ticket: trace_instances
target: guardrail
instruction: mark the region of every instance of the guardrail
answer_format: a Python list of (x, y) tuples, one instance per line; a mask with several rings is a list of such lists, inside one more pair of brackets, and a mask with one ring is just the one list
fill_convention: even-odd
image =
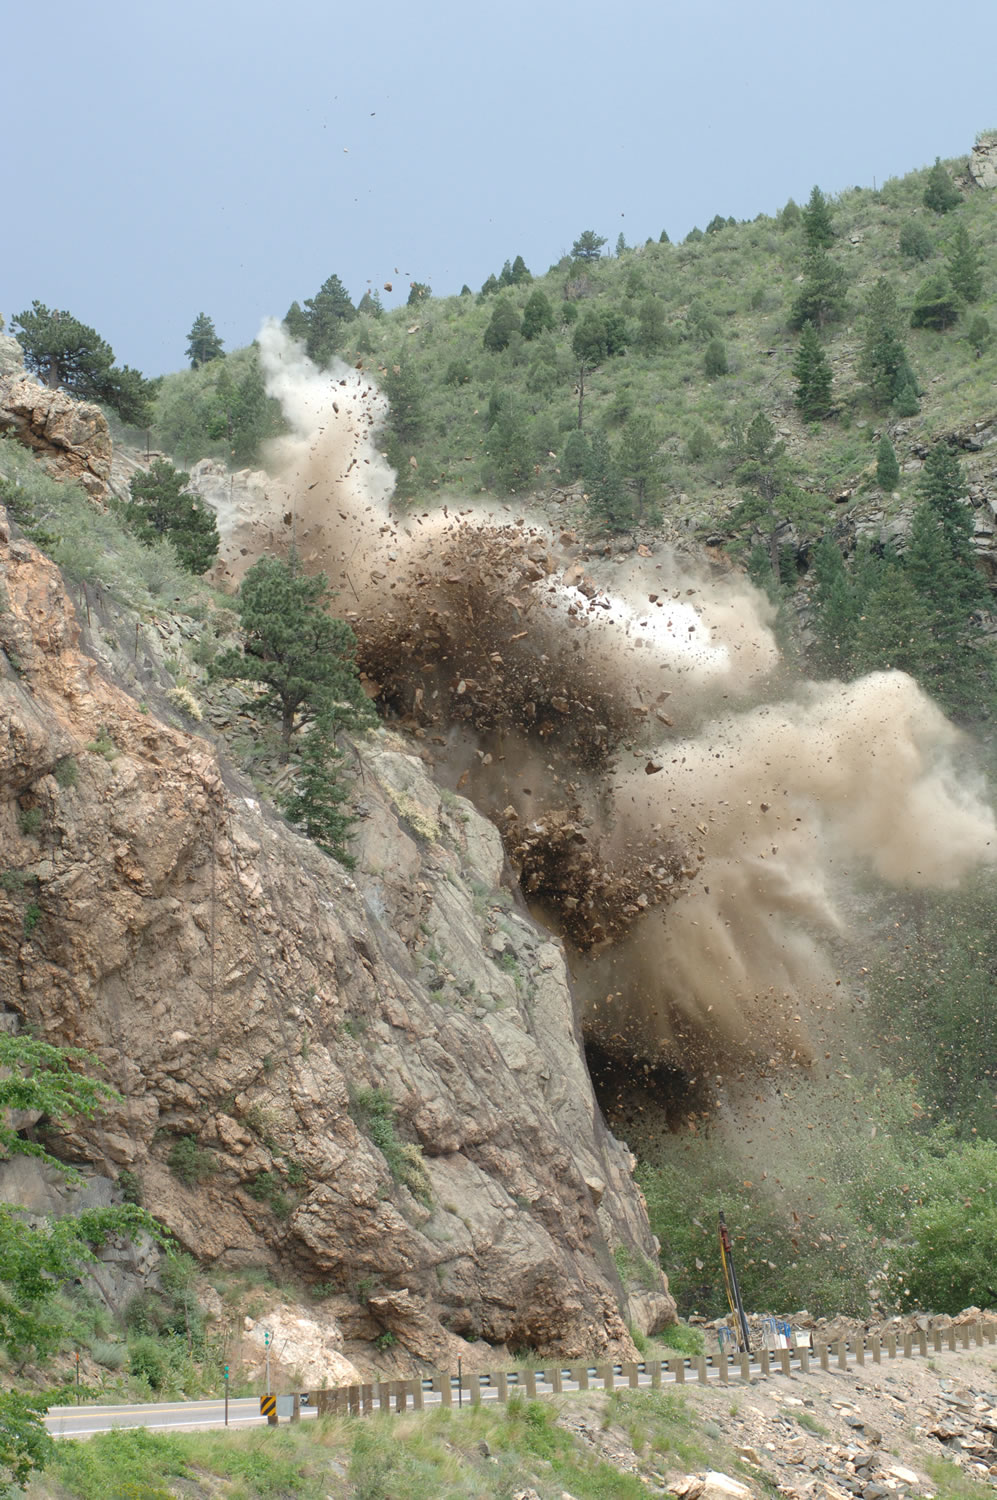
[(721, 1349), (716, 1354), (622, 1363), (561, 1365), (477, 1374), (439, 1374), (428, 1377), (354, 1384), (309, 1392), (309, 1402), (320, 1415), (329, 1413), (365, 1415), (375, 1411), (422, 1410), (428, 1395), (435, 1405), (478, 1404), (484, 1399), (506, 1402), (511, 1392), (529, 1397), (588, 1389), (612, 1390), (617, 1386), (660, 1388), (663, 1383), (684, 1384), (688, 1377), (701, 1383), (729, 1384), (733, 1377), (743, 1382), (776, 1374), (808, 1373), (815, 1362), (822, 1369), (848, 1370), (850, 1360), (855, 1366), (895, 1359), (965, 1348), (997, 1343), (997, 1321), (979, 1322), (932, 1330), (908, 1330), (813, 1346), (730, 1354)]

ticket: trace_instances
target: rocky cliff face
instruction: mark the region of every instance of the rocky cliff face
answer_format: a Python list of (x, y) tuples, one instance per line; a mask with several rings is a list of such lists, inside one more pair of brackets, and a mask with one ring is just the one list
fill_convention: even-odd
[(17, 342), (5, 337), (0, 352), (0, 435), (12, 436), (32, 450), (53, 479), (78, 481), (92, 499), (99, 503), (105, 499), (111, 471), (112, 444), (106, 419), (97, 404), (76, 401), (60, 390), (52, 390), (39, 384), (17, 367), (11, 345), (20, 353)]
[[(631, 1348), (626, 1318), (648, 1331), (673, 1316), (627, 1151), (604, 1130), (584, 1065), (560, 946), (537, 928), (499, 885), (503, 857), (498, 833), (462, 799), (440, 794), (402, 742), (380, 731), (355, 748), (363, 814), (353, 877), (266, 811), (205, 742), (159, 723), (97, 670), (54, 565), (0, 523), (0, 864), (0, 993), (6, 1008), (51, 1041), (82, 1046), (99, 1057), (123, 1102), (99, 1121), (66, 1134), (65, 1152), (113, 1179), (126, 1167), (140, 1180), (146, 1205), (203, 1261), (275, 1264), (323, 1285), (343, 1326), (366, 1338), (388, 1331), (417, 1360), (447, 1364), (477, 1340), (569, 1354)], [(628, 1305), (613, 1256), (644, 1271)]]

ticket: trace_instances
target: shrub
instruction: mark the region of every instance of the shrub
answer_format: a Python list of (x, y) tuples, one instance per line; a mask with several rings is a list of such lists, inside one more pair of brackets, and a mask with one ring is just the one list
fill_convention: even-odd
[(668, 1325), (657, 1336), (661, 1342), (680, 1353), (695, 1357), (704, 1352), (705, 1346), (704, 1336), (700, 1329), (681, 1322)]
[(394, 1180), (404, 1185), (421, 1201), (428, 1206), (431, 1200), (431, 1187), (418, 1145), (402, 1142), (397, 1135), (395, 1125), (396, 1107), (388, 1091), (375, 1087), (352, 1091), (350, 1098), (351, 1113), (354, 1120), (383, 1155)]
[(712, 380), (728, 373), (729, 369), (726, 347), (721, 340), (716, 338), (711, 340), (706, 349), (704, 359), (704, 370), (708, 379)]
[(215, 1159), (212, 1153), (200, 1147), (195, 1137), (187, 1135), (179, 1138), (171, 1148), (167, 1158), (167, 1164), (174, 1175), (188, 1187), (192, 1187), (214, 1174), (215, 1169)]
[(900, 231), (898, 245), (899, 251), (904, 258), (916, 262), (922, 262), (930, 258), (934, 250), (933, 240), (924, 225), (917, 220), (907, 220)]
[(53, 770), (53, 774), (59, 786), (65, 789), (75, 787), (78, 783), (78, 764), (71, 755), (58, 760)]
[(139, 1335), (130, 1342), (128, 1349), (130, 1371), (133, 1375), (146, 1380), (153, 1391), (159, 1391), (167, 1381), (169, 1370), (169, 1361), (165, 1350), (152, 1335)]
[(43, 823), (43, 814), (40, 808), (34, 807), (20, 810), (18, 817), (19, 827), (22, 833), (33, 836), (39, 832)]
[(983, 1140), (958, 1144), (930, 1164), (919, 1194), (920, 1201), (911, 1213), (908, 1227), (913, 1243), (893, 1281), (903, 1304), (952, 1315), (971, 1305), (987, 1307), (994, 1305), (997, 1289), (992, 1247), (997, 1241), (997, 1142)]

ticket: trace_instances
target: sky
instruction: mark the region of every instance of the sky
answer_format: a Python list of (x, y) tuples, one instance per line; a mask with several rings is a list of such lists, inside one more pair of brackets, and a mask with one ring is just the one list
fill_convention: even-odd
[(970, 152), (977, 131), (997, 125), (994, 76), (997, 6), (990, 0), (843, 0), (815, 7), (796, 0), (632, 0), (618, 9), (602, 0), (509, 0), (489, 7), (443, 0), (335, 5), (326, 0), (89, 0), (50, 0), (46, 7), (7, 6), (1, 25), (0, 95), (7, 124), (0, 259), (0, 311), (8, 321), (35, 300), (67, 310), (111, 342), (117, 359), (152, 375), (184, 367), (187, 334), (199, 311), (211, 315), (227, 349), (250, 342), (265, 315), (281, 316), (336, 272), (354, 298), (390, 280), (389, 307), (418, 279), (442, 296), (473, 288), (519, 253), (535, 274), (548, 270), (585, 228), (633, 244), (666, 230), (674, 241), (719, 213), (742, 220), (806, 198), (815, 182), (830, 194)]

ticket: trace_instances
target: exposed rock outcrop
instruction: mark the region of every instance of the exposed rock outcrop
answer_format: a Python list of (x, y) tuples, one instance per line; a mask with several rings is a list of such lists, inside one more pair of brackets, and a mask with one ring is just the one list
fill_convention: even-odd
[(107, 421), (97, 404), (75, 401), (63, 391), (49, 389), (17, 369), (5, 377), (0, 370), (0, 433), (12, 436), (35, 452), (44, 469), (55, 479), (78, 481), (95, 502), (105, 501), (111, 469), (112, 447)]
[[(561, 950), (497, 887), (503, 865), (499, 834), (462, 799), (441, 794), (403, 744), (380, 732), (356, 749), (363, 816), (355, 879), (260, 806), (248, 785), (222, 770), (208, 744), (160, 724), (105, 678), (80, 647), (80, 628), (53, 564), (0, 525), (0, 573), (7, 603), (0, 624), (0, 840), (12, 878), (0, 892), (0, 992), (6, 1005), (46, 1038), (95, 1052), (124, 1099), (110, 1114), (66, 1134), (64, 1150), (112, 1178), (125, 1166), (141, 1179), (145, 1202), (202, 1261), (279, 1263), (319, 1282), (426, 1363), (444, 1365), (478, 1339), (568, 1354), (632, 1348), (622, 1314), (625, 1298), (610, 1251), (621, 1245), (649, 1271), (655, 1250), (627, 1151), (604, 1130), (585, 1067)], [(663, 1282), (630, 1305), (647, 1328), (675, 1316)], [(171, 1152), (188, 1136), (186, 1186)]]
[(983, 189), (992, 190), (997, 187), (997, 133), (990, 132), (982, 136), (974, 146), (969, 161), (969, 173), (976, 186)]

